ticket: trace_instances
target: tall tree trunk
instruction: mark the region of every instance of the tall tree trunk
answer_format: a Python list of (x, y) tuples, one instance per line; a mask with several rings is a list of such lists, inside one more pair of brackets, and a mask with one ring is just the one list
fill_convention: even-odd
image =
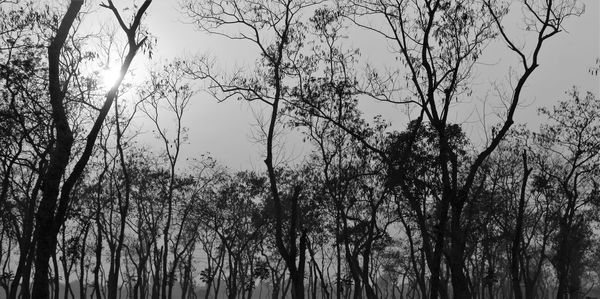
[[(342, 294), (341, 270), (341, 250), (340, 245), (339, 238), (335, 240), (336, 256), (336, 271), (337, 269), (336, 278), (336, 298), (341, 298)], [(340, 218), (340, 210), (336, 211), (336, 237), (341, 235)]]
[(161, 283), (161, 279), (162, 261), (161, 261), (163, 254), (162, 256), (162, 251), (158, 250), (157, 246), (158, 245), (154, 244), (154, 262), (154, 269), (152, 277), (152, 289), (151, 298), (154, 299), (160, 299)]
[[(29, 199), (25, 216), (23, 220), (23, 234), (21, 242), (19, 242), (20, 248), (20, 252), (18, 266), (13, 280), (11, 285), (10, 294), (8, 294), (8, 299), (16, 299), (20, 280), (22, 279), (20, 291), (22, 299), (29, 299), (29, 280), (31, 272), (31, 259), (34, 254), (34, 250), (35, 246), (33, 236), (36, 200), (42, 185), (42, 176), (39, 174)], [(48, 153), (44, 153), (39, 164), (39, 168), (40, 174), (44, 172), (46, 162), (45, 158)]]
[(114, 252), (113, 258), (114, 263), (111, 263), (108, 282), (108, 299), (117, 299), (118, 290), (119, 288), (118, 283), (120, 270), (122, 250), (124, 242), (125, 234), (126, 221), (129, 211), (131, 185), (129, 173), (125, 160), (122, 143), (122, 132), (120, 124), (118, 106), (115, 104), (116, 130), (116, 144), (124, 182), (124, 194), (120, 194), (118, 189), (118, 203), (120, 222), (119, 230), (117, 238), (117, 243)]
[(528, 178), (532, 170), (531, 168), (528, 168), (527, 157), (526, 151), (523, 151), (522, 158), (523, 156), (523, 175), (520, 193), (514, 236), (513, 237), (511, 252), (511, 271), (512, 285), (515, 299), (522, 299), (523, 296), (521, 288), (520, 279), (519, 263), (521, 251), (521, 244), (523, 237), (523, 228), (525, 205), (525, 197)]
[(90, 229), (90, 225), (84, 223), (84, 232), (83, 236), (82, 243), (79, 254), (79, 271), (80, 269), (79, 285), (80, 299), (87, 299), (87, 286), (86, 273), (87, 271), (85, 262), (86, 252), (86, 242)]
[(100, 298), (101, 294), (100, 274), (100, 270), (102, 263), (102, 253), (103, 239), (102, 226), (100, 218), (101, 210), (100, 205), (97, 208), (95, 219), (96, 217), (96, 230), (97, 228), (96, 237), (95, 256), (94, 277), (92, 296), (95, 294), (97, 298)]
[[(182, 294), (181, 299), (187, 299), (186, 296), (189, 290), (189, 292), (194, 293), (191, 282), (192, 280), (191, 273), (193, 252), (188, 253), (188, 254), (186, 262), (184, 268), (182, 288)], [(208, 289), (207, 287), (207, 291), (208, 293)]]
[(52, 108), (52, 114), (56, 132), (55, 146), (50, 155), (49, 166), (44, 174), (43, 187), (43, 195), (38, 210), (35, 237), (37, 241), (34, 282), (32, 293), (34, 299), (48, 299), (50, 295), (49, 290), (49, 261), (56, 248), (56, 236), (58, 229), (54, 214), (57, 204), (60, 183), (69, 161), (73, 138), (68, 122), (63, 101), (65, 92), (61, 90), (60, 73), (60, 54), (69, 32), (83, 4), (83, 1), (72, 0), (48, 49), (48, 63), (50, 100)]

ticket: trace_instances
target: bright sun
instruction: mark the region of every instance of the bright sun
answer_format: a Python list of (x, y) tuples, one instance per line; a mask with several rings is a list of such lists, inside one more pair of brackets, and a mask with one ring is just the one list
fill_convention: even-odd
[(107, 88), (108, 89), (112, 88), (117, 81), (119, 77), (120, 73), (118, 69), (115, 69), (109, 68), (102, 71), (102, 79), (103, 87)]

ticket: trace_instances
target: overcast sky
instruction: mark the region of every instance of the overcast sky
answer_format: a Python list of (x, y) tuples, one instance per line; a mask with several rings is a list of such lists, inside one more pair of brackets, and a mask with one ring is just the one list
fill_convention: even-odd
[[(550, 40), (544, 47), (540, 61), (540, 66), (528, 83), (522, 107), (516, 115), (516, 123), (530, 122), (531, 129), (538, 127), (537, 107), (548, 106), (565, 97), (565, 92), (574, 86), (600, 94), (600, 77), (592, 77), (588, 70), (600, 53), (600, 8), (598, 0), (585, 0), (586, 10), (584, 16), (569, 19), (565, 25), (566, 30)], [(219, 103), (203, 92), (193, 100), (183, 122), (189, 129), (190, 143), (185, 150), (186, 156), (193, 156), (208, 152), (220, 162), (235, 169), (264, 169), (260, 157), (263, 151), (263, 146), (250, 142), (251, 124), (256, 123), (248, 103), (233, 101)], [(219, 64), (253, 65), (255, 58), (251, 44), (208, 35), (197, 31), (179, 11), (177, 1), (155, 0), (151, 6), (147, 20), (149, 30), (158, 40), (154, 61), (207, 53), (216, 57)], [(509, 67), (517, 67), (511, 54), (503, 43), (492, 43), (476, 68), (474, 82), (476, 91), (472, 99), (466, 99), (454, 114), (454, 121), (464, 124), (472, 138), (477, 139), (481, 134), (482, 103), (487, 93), (487, 124), (495, 123), (492, 110), (501, 106), (490, 90), (493, 82), (506, 83)], [(395, 63), (382, 38), (362, 30), (349, 31), (349, 39), (344, 43), (349, 47), (361, 48), (363, 60), (373, 64)], [(387, 104), (376, 104), (371, 101), (362, 101), (361, 105), (368, 117), (379, 113), (396, 124), (405, 124), (407, 120), (403, 109)], [(297, 140), (292, 139), (287, 150), (291, 156), (300, 156), (308, 147)], [(265, 108), (254, 102), (252, 107), (257, 110)]]

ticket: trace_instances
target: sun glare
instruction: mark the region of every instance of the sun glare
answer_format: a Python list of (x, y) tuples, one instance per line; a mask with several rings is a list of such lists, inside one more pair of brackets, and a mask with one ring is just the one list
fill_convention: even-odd
[(102, 79), (103, 87), (109, 89), (113, 87), (116, 83), (119, 77), (120, 73), (118, 69), (110, 69), (110, 68), (102, 71)]

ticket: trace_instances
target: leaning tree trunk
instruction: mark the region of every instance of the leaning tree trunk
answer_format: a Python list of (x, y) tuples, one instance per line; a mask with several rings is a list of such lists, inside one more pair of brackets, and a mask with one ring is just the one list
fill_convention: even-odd
[(40, 203), (37, 215), (37, 221), (35, 237), (37, 241), (37, 247), (35, 261), (35, 271), (33, 288), (32, 292), (33, 298), (48, 299), (50, 295), (49, 288), (49, 261), (56, 248), (56, 236), (57, 230), (54, 213), (56, 208), (59, 194), (59, 187), (69, 161), (71, 149), (73, 142), (73, 135), (69, 126), (63, 101), (65, 96), (64, 92), (61, 88), (60, 75), (60, 54), (69, 32), (83, 4), (83, 0), (72, 0), (66, 13), (60, 24), (57, 32), (48, 49), (48, 55), (49, 89), (53, 120), (55, 125), (56, 133), (55, 147), (50, 154), (50, 165), (44, 174), (43, 187), (43, 196)]

